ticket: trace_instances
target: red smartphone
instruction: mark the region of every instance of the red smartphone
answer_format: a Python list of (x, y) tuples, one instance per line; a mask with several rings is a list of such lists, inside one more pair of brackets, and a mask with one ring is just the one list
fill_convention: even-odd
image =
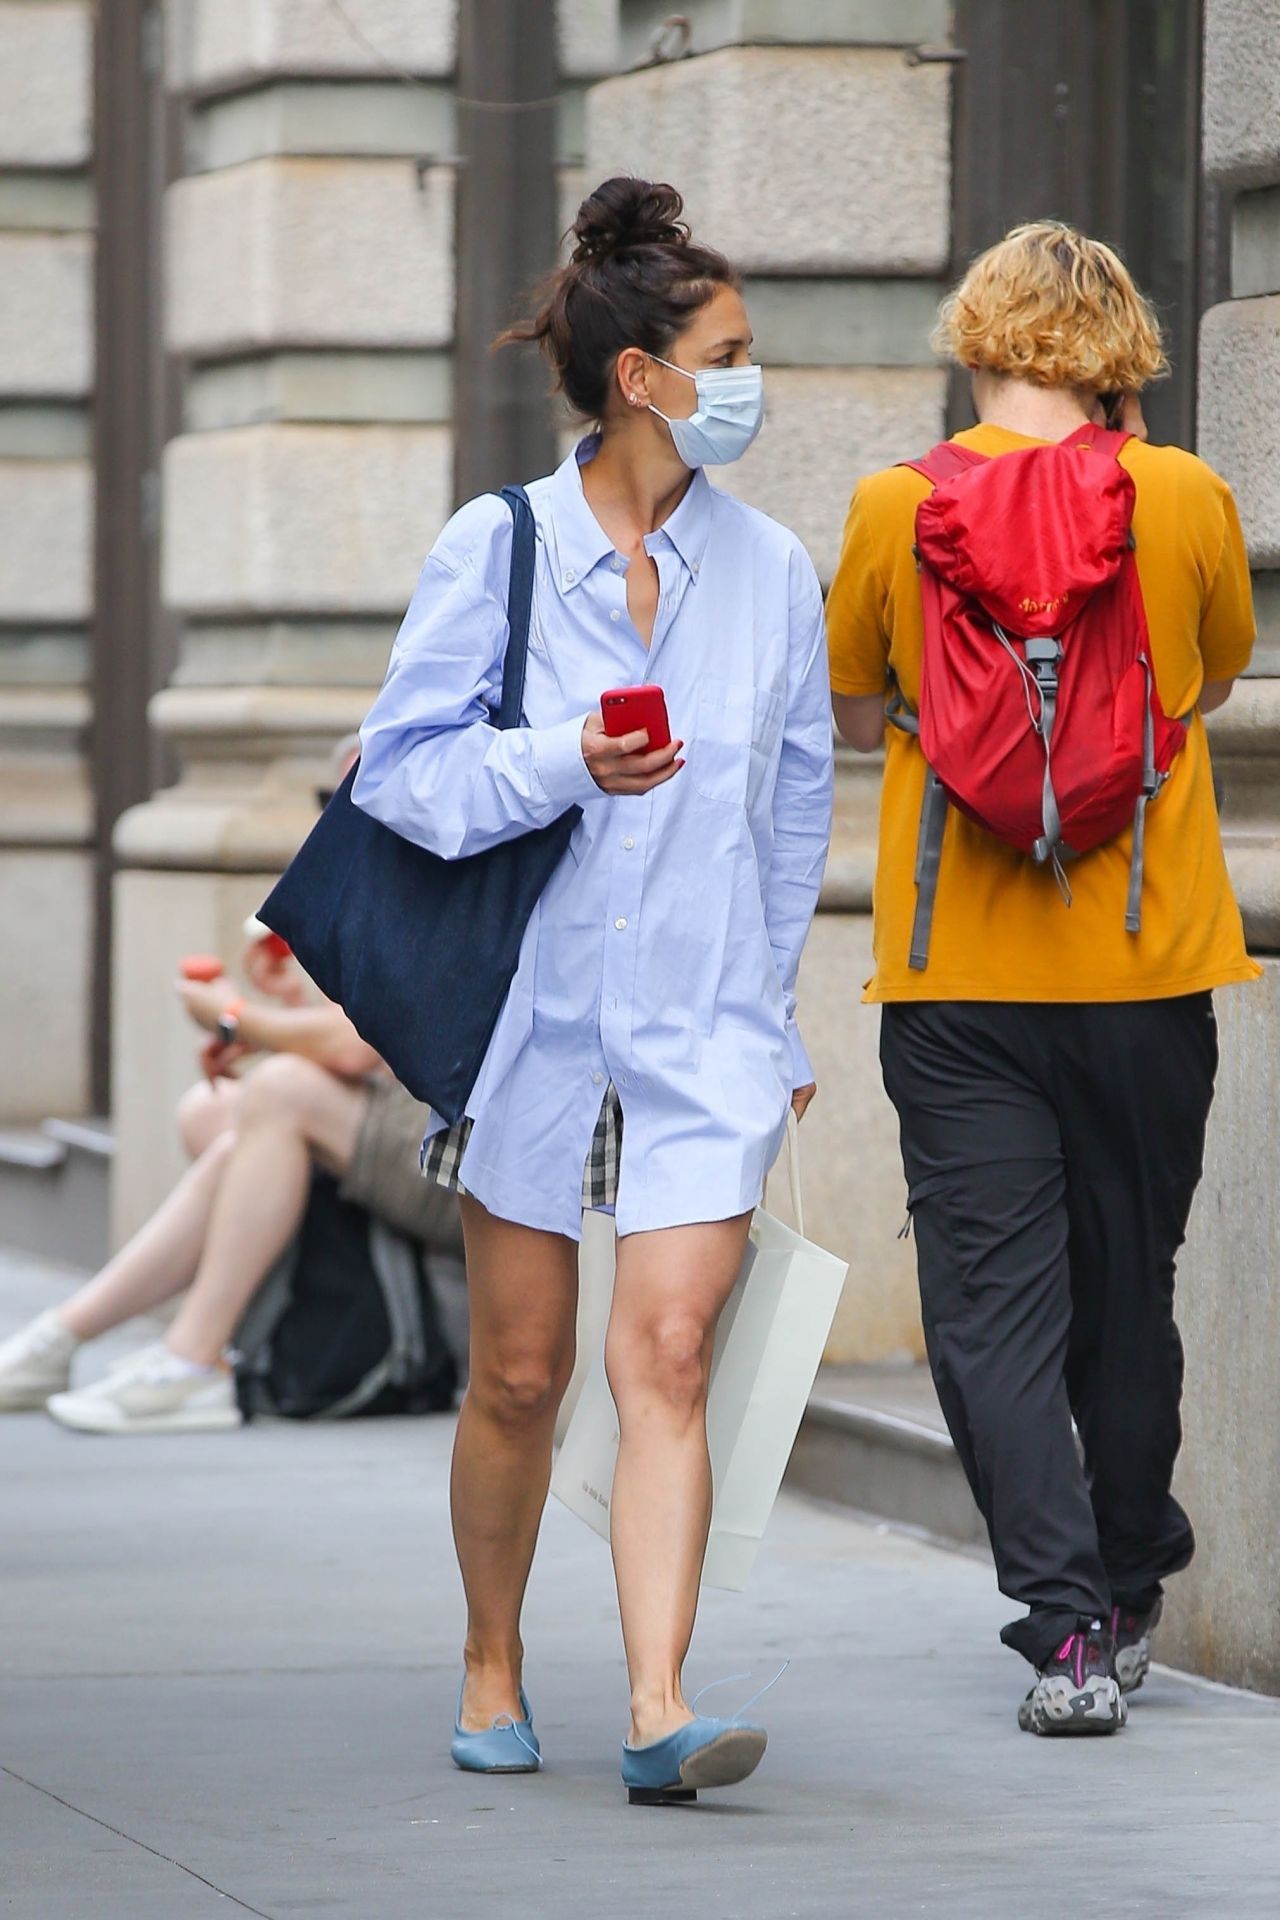
[(672, 740), (663, 689), (655, 685), (646, 684), (606, 691), (601, 697), (601, 708), (606, 734), (615, 738), (645, 730), (649, 736), (647, 752), (657, 751), (668, 746)]
[(184, 958), (181, 964), (181, 973), (183, 978), (189, 981), (210, 983), (222, 977), (226, 970), (221, 960), (212, 956), (192, 955)]

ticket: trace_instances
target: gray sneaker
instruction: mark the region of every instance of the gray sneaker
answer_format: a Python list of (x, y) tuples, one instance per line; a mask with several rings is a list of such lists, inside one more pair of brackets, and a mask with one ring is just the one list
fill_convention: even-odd
[(1018, 1709), (1018, 1724), (1021, 1730), (1045, 1736), (1112, 1734), (1124, 1727), (1128, 1711), (1116, 1670), (1110, 1634), (1095, 1620), (1090, 1627), (1078, 1629), (1066, 1638), (1038, 1674), (1036, 1682)]
[(1150, 1609), (1142, 1613), (1136, 1613), (1116, 1606), (1111, 1615), (1111, 1632), (1115, 1647), (1115, 1667), (1122, 1692), (1127, 1695), (1136, 1692), (1143, 1684), (1151, 1666), (1151, 1636), (1161, 1619), (1163, 1599), (1159, 1596)]
[(0, 1413), (43, 1408), (50, 1396), (66, 1389), (69, 1385), (71, 1360), (79, 1343), (67, 1328), (56, 1310), (49, 1309), (0, 1344)]

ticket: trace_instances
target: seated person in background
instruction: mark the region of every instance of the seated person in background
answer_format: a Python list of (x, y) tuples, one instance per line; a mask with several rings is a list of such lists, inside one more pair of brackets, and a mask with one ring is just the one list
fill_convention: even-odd
[[(232, 1039), (218, 1029), (233, 997), (229, 981), (180, 981), (178, 990), (193, 1021), (214, 1036), (200, 1051), (207, 1079), (182, 1096), (176, 1117), (192, 1165), (154, 1215), (95, 1277), (59, 1307), (48, 1310), (0, 1345), (0, 1411), (45, 1407), (65, 1424), (100, 1431), (220, 1430), (240, 1425), (241, 1417), (223, 1354), (252, 1296), (296, 1234), (306, 1210), (314, 1166), (339, 1178), (342, 1195), (429, 1249), (462, 1257), (462, 1239), (456, 1198), (419, 1175), (419, 1148), (427, 1117), (332, 1002), (313, 1000), (297, 963), (256, 940), (244, 958), (245, 977), (268, 1001), (239, 1004)], [(145, 1347), (88, 1389), (66, 1392), (76, 1347), (173, 1298), (189, 1288), (161, 1343)], [(230, 1067), (248, 1053), (268, 1056), (235, 1079)]]

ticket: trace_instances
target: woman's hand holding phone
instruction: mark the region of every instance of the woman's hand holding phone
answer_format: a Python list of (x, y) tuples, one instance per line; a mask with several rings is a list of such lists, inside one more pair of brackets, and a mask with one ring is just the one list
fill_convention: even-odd
[(608, 733), (602, 715), (597, 713), (588, 717), (583, 730), (582, 747), (584, 761), (597, 786), (609, 795), (636, 795), (646, 793), (670, 780), (685, 763), (678, 757), (684, 742), (675, 740), (655, 751), (648, 751), (649, 734), (646, 729), (614, 737)]

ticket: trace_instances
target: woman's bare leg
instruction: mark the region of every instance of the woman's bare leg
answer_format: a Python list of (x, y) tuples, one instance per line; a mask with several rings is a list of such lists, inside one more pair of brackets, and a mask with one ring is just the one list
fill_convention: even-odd
[(214, 1082), (202, 1081), (187, 1089), (178, 1102), (176, 1116), (179, 1134), (190, 1159), (197, 1160), (214, 1139), (235, 1128), (246, 1080), (222, 1077)]
[(189, 1285), (197, 1266), (218, 1189), (236, 1138), (232, 1132), (224, 1132), (214, 1137), (152, 1216), (100, 1272), (57, 1310), (68, 1330), (80, 1341), (90, 1340), (172, 1298)]
[(606, 1369), (619, 1415), (620, 1441), (611, 1501), (612, 1548), (631, 1687), (631, 1745), (644, 1745), (662, 1737), (692, 1717), (681, 1687), (681, 1672), (692, 1634), (711, 1512), (712, 1483), (706, 1436), (706, 1400), (716, 1323), (735, 1282), (745, 1249), (750, 1215), (732, 1221), (633, 1234), (619, 1241), (614, 1301), (606, 1343)]
[(548, 1486), (555, 1416), (573, 1368), (577, 1289), (577, 1246), (571, 1239), (498, 1220), (471, 1197), (461, 1199), (470, 1303), (470, 1378), (458, 1423), (451, 1478), (454, 1534), (468, 1608), (462, 1726), (469, 1731), (485, 1730), (500, 1713), (519, 1717), (522, 1662), (520, 1614)]
[(245, 1078), (234, 1147), (223, 1170), (194, 1280), (169, 1330), (166, 1343), (173, 1353), (193, 1363), (216, 1364), (254, 1293), (296, 1231), (307, 1206), (313, 1160), (336, 1174), (349, 1167), (368, 1105), (368, 1090), (341, 1080), (323, 1068), (295, 1056), (279, 1055), (266, 1060)]

